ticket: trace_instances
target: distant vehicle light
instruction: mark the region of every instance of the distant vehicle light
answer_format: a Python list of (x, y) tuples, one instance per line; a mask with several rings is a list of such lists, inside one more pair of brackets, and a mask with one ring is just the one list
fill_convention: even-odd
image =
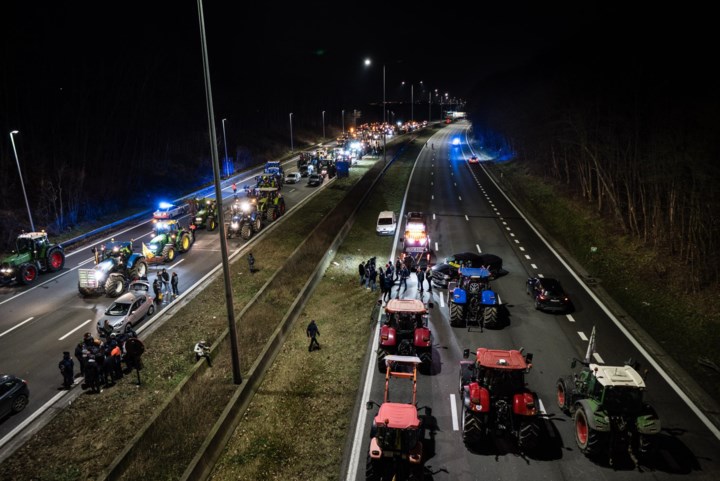
[(455, 145), (456, 146), (460, 144), (460, 139), (458, 138), (454, 138), (452, 141), (452, 145)]
[(159, 208), (163, 209), (167, 209), (173, 207), (173, 204), (165, 202), (160, 202), (159, 204)]

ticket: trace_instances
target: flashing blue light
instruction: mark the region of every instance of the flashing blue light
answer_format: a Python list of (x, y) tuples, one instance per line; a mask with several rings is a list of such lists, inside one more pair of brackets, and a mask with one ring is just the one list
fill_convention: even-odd
[(460, 139), (456, 137), (457, 138), (453, 138), (452, 142), (452, 146), (453, 145), (455, 146), (460, 145)]
[(163, 209), (167, 209), (173, 206), (173, 204), (166, 202), (160, 202), (159, 204), (159, 208)]

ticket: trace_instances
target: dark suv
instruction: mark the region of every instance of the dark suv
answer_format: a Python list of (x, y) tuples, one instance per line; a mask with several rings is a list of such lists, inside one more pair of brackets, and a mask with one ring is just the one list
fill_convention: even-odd
[(12, 375), (0, 375), (0, 419), (3, 419), (6, 415), (18, 413), (26, 407), (29, 401), (29, 389), (25, 380)]
[(552, 311), (567, 312), (572, 309), (572, 304), (559, 281), (553, 278), (546, 278), (534, 277), (527, 280), (527, 293), (533, 296), (535, 300), (535, 308), (539, 310)]

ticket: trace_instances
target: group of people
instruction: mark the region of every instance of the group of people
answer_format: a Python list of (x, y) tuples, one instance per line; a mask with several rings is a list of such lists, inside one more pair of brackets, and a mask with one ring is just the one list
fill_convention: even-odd
[[(77, 344), (74, 353), (80, 369), (79, 375), (84, 377), (85, 381), (83, 388), (89, 388), (96, 392), (101, 392), (103, 387), (111, 386), (124, 375), (123, 362), (128, 371), (139, 366), (138, 346), (133, 346), (137, 344), (142, 345), (135, 332), (129, 329), (128, 332), (117, 334), (113, 332), (109, 334), (103, 331), (103, 340), (96, 338), (89, 332), (85, 333), (81, 342)], [(63, 388), (69, 389), (73, 386), (75, 377), (75, 363), (71, 357), (70, 352), (64, 351), (63, 357), (58, 366), (63, 379)]]
[(396, 283), (398, 283), (397, 297), (401, 291), (407, 291), (407, 280), (414, 272), (417, 278), (418, 293), (424, 294), (424, 281), (427, 280), (428, 286), (427, 291), (432, 293), (432, 270), (430, 266), (425, 263), (415, 267), (414, 263), (408, 263), (404, 262), (398, 257), (394, 264), (390, 261), (382, 267), (376, 270), (375, 265), (375, 259), (374, 257), (366, 262), (361, 262), (358, 267), (359, 280), (360, 286), (364, 286), (366, 289), (374, 291), (378, 283), (382, 294), (382, 300), (386, 302), (392, 297), (392, 290)]
[(156, 303), (162, 303), (165, 299), (169, 300), (170, 296), (174, 298), (179, 295), (179, 290), (178, 286), (179, 280), (177, 272), (173, 271), (171, 276), (164, 267), (158, 274), (152, 285)]

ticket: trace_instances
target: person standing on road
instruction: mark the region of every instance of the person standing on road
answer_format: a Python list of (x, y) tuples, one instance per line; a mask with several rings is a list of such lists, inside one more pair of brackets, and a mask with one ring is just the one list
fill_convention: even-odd
[(65, 389), (69, 389), (72, 387), (74, 380), (74, 362), (70, 356), (70, 352), (66, 351), (63, 354), (63, 359), (59, 363), (58, 367), (63, 377), (63, 386)]
[(405, 264), (401, 264), (400, 272), (400, 282), (398, 286), (398, 292), (397, 294), (399, 298), (399, 296), (401, 287), (404, 287), (403, 291), (407, 291), (407, 280), (410, 274), (409, 270)]
[(173, 271), (171, 278), (171, 283), (173, 298), (177, 297), (179, 294), (178, 286), (179, 280), (178, 275), (176, 271)]
[(428, 265), (425, 271), (425, 277), (428, 283), (428, 291), (431, 295), (432, 291), (432, 278), (433, 272), (430, 266)]
[(400, 278), (401, 274), (401, 269), (403, 264), (401, 261), (399, 256), (398, 256), (395, 262), (395, 268), (394, 273), (395, 271), (395, 276), (394, 280), (396, 281)]
[(170, 276), (166, 269), (164, 268), (163, 268), (160, 275), (161, 275), (161, 279), (163, 287), (163, 291), (164, 295), (168, 296), (171, 292), (170, 287)]
[(364, 262), (361, 261), (361, 262), (358, 267), (360, 286), (362, 286), (365, 280), (365, 266)]
[(420, 294), (422, 294), (424, 289), (423, 286), (425, 275), (424, 276), (424, 271), (422, 269), (418, 268), (416, 271), (418, 290)]
[(155, 302), (159, 305), (162, 301), (162, 283), (160, 275), (160, 273), (158, 273), (156, 278), (153, 282), (153, 291), (155, 295)]
[(234, 198), (237, 198), (237, 186), (235, 182), (233, 182), (231, 186), (232, 188)]
[(314, 319), (310, 323), (307, 327), (306, 331), (307, 337), (311, 338), (309, 346), (308, 351), (311, 352), (315, 349), (321, 349), (316, 337), (320, 334), (319, 329)]

